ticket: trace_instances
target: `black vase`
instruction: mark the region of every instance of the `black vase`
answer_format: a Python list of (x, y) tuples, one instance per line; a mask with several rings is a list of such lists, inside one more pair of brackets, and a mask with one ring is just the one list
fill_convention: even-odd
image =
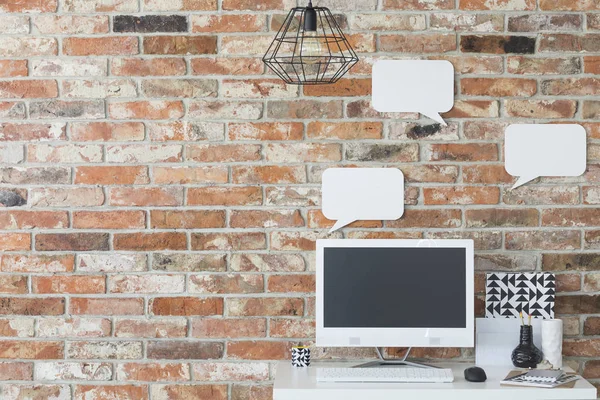
[(523, 325), (520, 330), (520, 343), (513, 351), (511, 357), (514, 366), (521, 368), (534, 368), (543, 360), (543, 353), (534, 345), (533, 340), (532, 326), (528, 325)]

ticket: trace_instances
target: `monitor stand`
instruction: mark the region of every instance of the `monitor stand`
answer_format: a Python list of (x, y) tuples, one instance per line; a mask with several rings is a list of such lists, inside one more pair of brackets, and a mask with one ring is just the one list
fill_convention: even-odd
[(408, 356), (412, 348), (408, 348), (408, 349), (404, 357), (400, 359), (387, 359), (383, 357), (380, 347), (376, 347), (377, 354), (380, 360), (358, 365), (352, 368), (362, 368), (385, 367), (393, 367), (400, 366), (422, 368), (440, 368), (438, 367), (429, 365), (415, 362), (407, 361)]

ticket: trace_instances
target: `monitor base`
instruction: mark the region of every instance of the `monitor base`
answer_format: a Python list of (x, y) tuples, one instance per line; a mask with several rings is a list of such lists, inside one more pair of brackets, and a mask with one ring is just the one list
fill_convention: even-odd
[(420, 368), (429, 368), (433, 369), (438, 367), (420, 363), (415, 362), (407, 361), (408, 356), (412, 348), (409, 348), (405, 355), (402, 359), (387, 359), (383, 357), (380, 347), (376, 347), (376, 349), (379, 359), (378, 361), (374, 361), (354, 366), (353, 368), (364, 368), (387, 367), (395, 367), (400, 366)]

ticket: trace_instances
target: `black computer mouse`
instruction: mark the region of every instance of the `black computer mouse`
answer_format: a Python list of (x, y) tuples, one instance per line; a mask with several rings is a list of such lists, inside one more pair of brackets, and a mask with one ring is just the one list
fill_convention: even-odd
[(466, 380), (470, 382), (482, 382), (486, 381), (487, 377), (485, 372), (482, 368), (478, 367), (474, 366), (476, 367), (471, 367), (464, 370), (464, 375)]

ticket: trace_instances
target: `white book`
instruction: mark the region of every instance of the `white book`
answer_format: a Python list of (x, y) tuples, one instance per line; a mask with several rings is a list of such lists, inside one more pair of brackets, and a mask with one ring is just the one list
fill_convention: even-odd
[(503, 380), (500, 385), (519, 386), (535, 387), (546, 388), (552, 388), (577, 380), (581, 378), (578, 375), (564, 374), (554, 382), (542, 381), (529, 381), (525, 379), (527, 372), (526, 372), (512, 376), (514, 374), (512, 373)]

